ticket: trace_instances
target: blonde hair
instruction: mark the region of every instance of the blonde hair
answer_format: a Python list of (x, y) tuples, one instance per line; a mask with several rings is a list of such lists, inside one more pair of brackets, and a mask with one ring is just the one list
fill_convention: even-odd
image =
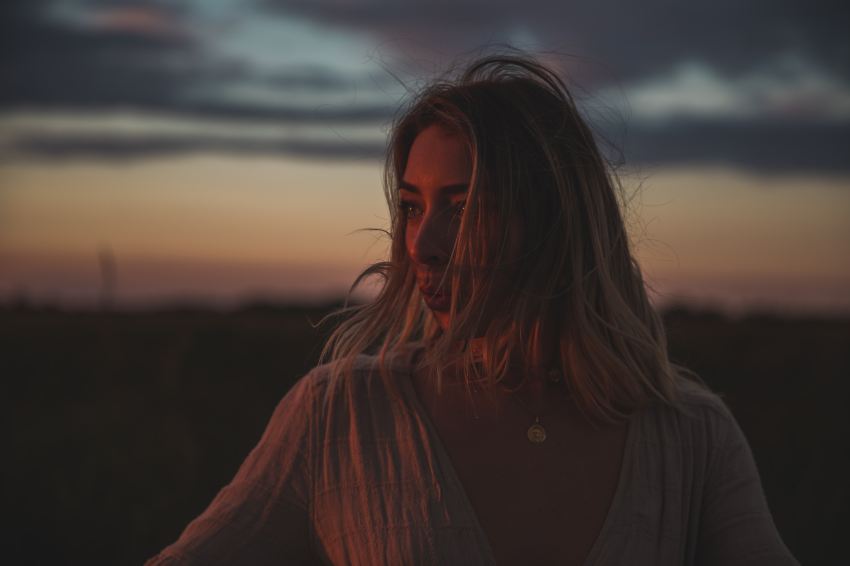
[[(384, 188), (391, 216), (390, 260), (372, 265), (355, 280), (352, 290), (369, 276), (380, 275), (385, 281), (374, 301), (343, 309), (338, 314), (347, 315), (327, 340), (321, 361), (335, 362), (333, 373), (339, 378), (351, 372), (358, 353), (376, 353), (387, 387), (396, 388), (387, 368), (388, 359), (416, 341), (427, 344), (420, 362), (440, 384), (449, 365), (458, 368), (467, 383), (483, 378), (502, 383), (512, 360), (522, 360), (526, 375), (542, 375), (543, 338), (557, 332), (559, 354), (557, 364), (579, 409), (591, 420), (616, 423), (653, 400), (675, 404), (677, 378), (688, 371), (669, 362), (663, 324), (648, 299), (640, 269), (631, 253), (618, 198), (623, 192), (562, 80), (552, 71), (528, 56), (514, 54), (479, 58), (455, 78), (433, 82), (412, 99), (393, 124), (386, 158)], [(446, 274), (451, 278), (451, 325), (443, 331), (423, 302), (405, 245), (406, 217), (400, 212), (397, 191), (414, 138), (424, 129), (434, 124), (466, 141), (473, 160), (473, 172), (465, 208)], [(509, 255), (507, 226), (518, 225), (521, 252), (518, 257)], [(476, 336), (484, 340), (484, 358), (479, 360), (467, 345)], [(510, 278), (509, 294), (495, 282)]]

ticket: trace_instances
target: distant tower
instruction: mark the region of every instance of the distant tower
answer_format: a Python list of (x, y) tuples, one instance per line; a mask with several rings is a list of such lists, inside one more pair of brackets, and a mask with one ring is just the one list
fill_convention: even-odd
[(114, 303), (117, 281), (117, 268), (114, 254), (112, 250), (109, 246), (101, 246), (98, 252), (98, 258), (100, 278), (99, 303), (101, 310), (107, 311), (112, 309)]

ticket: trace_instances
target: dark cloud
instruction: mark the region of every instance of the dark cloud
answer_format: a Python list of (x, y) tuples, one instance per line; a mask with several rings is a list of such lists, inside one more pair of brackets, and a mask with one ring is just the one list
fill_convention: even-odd
[(316, 67), (294, 67), (285, 71), (262, 74), (253, 74), (250, 78), (266, 85), (289, 90), (308, 90), (316, 92), (363, 91), (383, 91), (392, 87), (395, 79), (388, 74), (376, 75), (367, 74), (359, 75), (344, 75), (338, 72)]
[(617, 162), (620, 151), (627, 164), (671, 165), (727, 165), (767, 173), (771, 172), (850, 173), (850, 124), (823, 122), (811, 123), (801, 122), (793, 123), (778, 121), (680, 120), (660, 128), (641, 126), (622, 131), (603, 130), (604, 137), (612, 143), (607, 146), (607, 153)]
[(211, 71), (202, 63), (203, 55), (198, 46), (188, 38), (157, 34), (130, 33), (102, 28), (88, 28), (78, 25), (62, 24), (46, 15), (47, 2), (4, 3), (0, 31), (3, 39), (0, 54), (0, 107), (13, 107), (18, 105), (74, 107), (119, 104), (164, 104), (174, 98), (180, 87), (188, 81), (204, 80)]
[[(233, 121), (235, 127), (258, 123), (270, 125), (277, 125), (283, 128), (292, 125), (311, 125), (334, 124), (338, 125), (379, 124), (388, 121), (396, 110), (394, 106), (380, 103), (376, 104), (342, 105), (257, 106), (241, 103), (175, 101), (166, 102), (149, 101), (145, 104), (122, 102), (115, 100), (82, 100), (71, 108), (78, 110), (152, 111), (157, 118), (167, 118), (172, 116), (176, 119), (193, 118), (221, 121)], [(0, 117), (14, 115), (14, 111), (39, 111), (42, 116), (61, 115), (61, 110), (68, 107), (23, 103), (7, 106), (5, 113), (0, 111)]]
[[(850, 48), (843, 29), (847, 10), (837, 1), (776, 0), (771, 2), (728, 0), (695, 3), (647, 2), (570, 2), (530, 0), (519, 5), (505, 0), (471, 0), (416, 2), (409, 0), (366, 0), (354, 3), (336, 0), (257, 0), (281, 18), (295, 13), (323, 23), (369, 31), (379, 38), (378, 56), (436, 71), (448, 60), (491, 42), (535, 40), (541, 47), (565, 54), (552, 57), (578, 85), (590, 91), (613, 80), (623, 84), (664, 73), (680, 62), (697, 61), (730, 78), (770, 63), (773, 57), (793, 53), (850, 82)], [(348, 77), (323, 68), (297, 68), (270, 76), (260, 76), (243, 62), (211, 56), (208, 45), (190, 33), (143, 33), (140, 28), (70, 25), (48, 15), (48, 0), (2, 3), (0, 13), (0, 107), (127, 107), (187, 110), (190, 93), (216, 93), (222, 86), (254, 83), (280, 89), (283, 99), (291, 89), (339, 91), (370, 83), (371, 77)], [(173, 28), (192, 30), (192, 14), (172, 3), (157, 2), (144, 4), (159, 11), (161, 19), (172, 18)], [(115, 7), (139, 5), (131, 2), (89, 2), (86, 6)], [(223, 103), (206, 105), (205, 112), (222, 111)], [(237, 114), (236, 104), (227, 114)]]
[[(357, 105), (334, 106), (319, 103), (300, 107), (286, 103), (288, 94), (296, 90), (335, 92), (369, 84), (370, 77), (343, 76), (323, 69), (302, 67), (271, 73), (259, 73), (242, 63), (211, 57), (205, 45), (188, 34), (145, 33), (143, 27), (114, 29), (107, 26), (74, 26), (48, 18), (44, 2), (18, 4), (14, 2), (2, 5), (2, 49), (0, 53), (0, 110), (137, 110), (214, 118), (278, 121), (284, 123), (325, 122), (383, 122), (394, 111), (384, 103), (369, 100)], [(223, 87), (253, 84), (279, 90), (280, 104), (257, 105), (237, 100), (228, 101), (215, 96)]]
[(284, 155), (317, 159), (346, 160), (378, 159), (386, 149), (383, 143), (339, 140), (311, 140), (303, 139), (285, 140), (241, 139), (237, 137), (224, 139), (211, 138), (206, 136), (161, 136), (125, 137), (109, 135), (95, 136), (75, 136), (71, 135), (53, 136), (28, 135), (19, 137), (3, 152), (7, 159), (40, 159), (61, 160), (90, 159), (112, 161), (129, 161), (176, 154), (217, 153), (232, 155)]
[[(334, 142), (253, 140), (239, 130), (240, 121), (273, 124), (385, 124), (396, 111), (375, 80), (392, 82), (392, 76), (368, 77), (309, 66), (262, 73), (244, 63), (213, 53), (207, 39), (191, 34), (193, 13), (165, 2), (146, 3), (151, 13), (119, 12), (79, 25), (50, 16), (48, 0), (0, 2), (0, 113), (22, 111), (55, 112), (130, 110), (169, 116), (233, 121), (233, 139), (208, 139), (200, 136), (136, 138), (38, 135), (16, 140), (14, 152), (31, 157), (128, 159), (201, 151), (299, 155), (315, 157), (369, 159), (381, 154), (380, 144)], [(751, 1), (729, 0), (694, 3), (659, 2), (577, 2), (482, 0), (415, 2), (411, 0), (256, 0), (278, 18), (296, 14), (332, 26), (345, 26), (375, 35), (380, 58), (413, 70), (414, 87), (418, 71), (435, 71), (461, 53), (498, 41), (530, 42), (564, 54), (550, 57), (593, 99), (595, 89), (614, 82), (624, 86), (665, 73), (681, 62), (697, 62), (711, 68), (719, 77), (732, 79), (770, 64), (774, 58), (791, 53), (837, 77), (841, 85), (850, 81), (850, 48), (843, 29), (846, 18), (844, 5), (832, 0), (806, 4), (800, 0)], [(616, 133), (622, 128), (602, 126), (602, 133), (621, 145), (629, 162), (688, 163), (722, 163), (764, 170), (847, 171), (848, 126), (819, 119), (815, 110), (809, 122), (776, 116), (774, 121), (734, 121), (722, 116), (698, 121), (680, 118), (653, 126), (636, 120), (625, 137)], [(244, 99), (215, 96), (230, 87), (259, 86), (268, 94), (280, 93), (279, 103), (256, 104)], [(310, 94), (357, 92), (356, 104), (292, 104), (291, 93)], [(86, 5), (106, 9), (139, 7), (137, 2), (96, 1)]]
[(618, 80), (627, 81), (662, 72), (680, 61), (700, 61), (714, 66), (722, 73), (744, 72), (778, 54), (791, 53), (807, 57), (843, 77), (850, 78), (850, 44), (846, 41), (847, 3), (837, 0), (715, 0), (711, 2), (671, 2), (666, 0), (565, 2), (561, 0), (527, 0), (521, 3), (510, 0), (440, 0), (423, 3), (415, 0), (366, 0), (355, 3), (341, 0), (261, 0), (266, 8), (285, 14), (299, 14), (322, 22), (368, 30), (397, 48), (428, 52), (433, 56), (464, 52), (489, 43), (528, 39), (546, 49), (575, 55), (584, 65), (567, 60), (568, 67), (582, 76), (575, 77), (590, 87), (595, 81)]
[[(850, 125), (761, 122), (752, 123), (705, 121), (682, 121), (663, 129), (642, 127), (623, 130), (610, 125), (596, 129), (603, 150), (616, 165), (715, 165), (739, 167), (762, 172), (797, 172), (850, 174)], [(336, 160), (378, 160), (385, 150), (384, 142), (340, 139), (310, 140), (304, 139), (270, 140), (235, 136), (225, 139), (191, 135), (174, 136), (54, 135), (24, 134), (14, 139), (5, 152), (6, 158), (25, 159), (95, 159), (111, 161), (127, 161), (167, 155), (209, 152), (237, 155), (279, 155)]]

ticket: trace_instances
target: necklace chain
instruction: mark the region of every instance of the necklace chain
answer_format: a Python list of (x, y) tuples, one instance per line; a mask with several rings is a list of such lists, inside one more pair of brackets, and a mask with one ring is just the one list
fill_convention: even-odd
[[(530, 410), (526, 404), (517, 396), (513, 395), (513, 391), (509, 393), (508, 398), (517, 402), (527, 414), (534, 417), (534, 421), (527, 430), (527, 438), (533, 444), (541, 444), (547, 439), (547, 432), (541, 421), (541, 417), (540, 413)], [(548, 380), (553, 383), (559, 383), (561, 380), (560, 372), (554, 370), (548, 373)]]
[[(530, 411), (526, 405), (517, 397), (513, 395), (517, 390), (510, 390), (510, 388), (506, 388), (509, 397), (518, 403), (526, 413), (534, 417), (534, 421), (527, 430), (527, 438), (533, 444), (541, 444), (547, 439), (547, 432), (541, 421), (541, 415), (533, 411)], [(558, 370), (550, 370), (547, 375), (547, 381), (551, 383), (562, 383), (562, 373)], [(473, 346), (473, 353), (480, 355), (480, 349), (476, 350), (475, 346)]]

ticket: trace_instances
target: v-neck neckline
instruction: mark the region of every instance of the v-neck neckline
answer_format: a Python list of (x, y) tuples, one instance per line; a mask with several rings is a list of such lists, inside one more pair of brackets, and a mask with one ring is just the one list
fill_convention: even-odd
[[(447, 477), (445, 479), (455, 490), (459, 497), (462, 509), (470, 518), (477, 535), (485, 546), (485, 553), (491, 565), (496, 563), (491, 543), (479, 520), (477, 514), (442, 441), (436, 427), (417, 393), (413, 383), (415, 364), (411, 364), (406, 373), (402, 387), (417, 415), (423, 423), (431, 441), (429, 448), (435, 452)], [(627, 480), (631, 470), (636, 441), (639, 413), (631, 416), (627, 425), (626, 439), (615, 492), (600, 530), (581, 566), (589, 566), (593, 564), (614, 521), (614, 517), (622, 505), (622, 500), (625, 495)], [(414, 360), (413, 356), (408, 360)]]

